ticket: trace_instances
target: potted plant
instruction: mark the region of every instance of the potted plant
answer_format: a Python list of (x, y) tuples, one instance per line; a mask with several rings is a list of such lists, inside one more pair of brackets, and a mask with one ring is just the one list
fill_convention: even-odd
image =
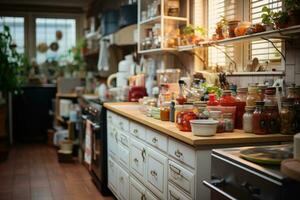
[(25, 76), (19, 76), (24, 73), (23, 69), (24, 63), (24, 57), (16, 52), (16, 44), (13, 43), (11, 33), (10, 35), (10, 30), (8, 26), (4, 25), (3, 30), (0, 34), (0, 94), (1, 92), (0, 101), (0, 118), (1, 122), (0, 127), (0, 160), (5, 159), (8, 154), (7, 139), (7, 130), (6, 125), (8, 109), (7, 108), (7, 101), (9, 92), (15, 91), (15, 90), (19, 89), (22, 84), (24, 80), (23, 77)]
[(290, 19), (290, 23), (288, 23), (292, 26), (293, 25), (299, 25), (300, 23), (300, 0), (284, 0), (283, 2)]
[(196, 44), (202, 41), (204, 41), (205, 36), (206, 32), (206, 30), (202, 27), (199, 26), (195, 27), (192, 25), (187, 25), (183, 30), (183, 37), (182, 42), (184, 45), (191, 44)]
[(218, 21), (216, 25), (216, 29), (217, 39), (220, 40), (221, 40), (225, 38), (227, 34), (226, 31), (227, 33), (227, 28), (228, 22), (223, 15), (222, 17), (221, 15), (221, 18), (219, 22)]
[(277, 11), (279, 12), (274, 12), (273, 16), (273, 20), (275, 24), (277, 29), (287, 28), (289, 26), (288, 21), (289, 23), (289, 16), (287, 12), (283, 11)]
[(273, 30), (274, 28), (274, 22), (272, 16), (273, 18), (273, 12), (266, 6), (265, 5), (262, 9), (263, 14), (261, 15), (262, 19), (262, 23), (264, 24), (264, 27), (266, 31)]

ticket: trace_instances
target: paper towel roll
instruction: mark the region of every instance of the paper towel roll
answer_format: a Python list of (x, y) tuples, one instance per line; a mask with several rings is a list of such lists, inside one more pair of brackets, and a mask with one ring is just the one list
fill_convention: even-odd
[(295, 159), (299, 159), (300, 161), (300, 133), (299, 133), (295, 135), (294, 138), (294, 157)]

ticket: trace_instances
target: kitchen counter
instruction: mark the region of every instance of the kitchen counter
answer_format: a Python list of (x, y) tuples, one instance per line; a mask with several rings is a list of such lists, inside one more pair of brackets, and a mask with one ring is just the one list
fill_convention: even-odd
[(236, 130), (231, 133), (226, 133), (216, 134), (215, 136), (207, 137), (203, 137), (195, 136), (190, 132), (184, 132), (180, 131), (176, 128), (175, 123), (161, 121), (146, 116), (140, 112), (139, 108), (139, 104), (135, 103), (124, 102), (120, 103), (105, 103), (104, 105), (107, 109), (112, 111), (116, 113), (139, 123), (152, 128), (162, 133), (177, 139), (187, 144), (191, 145), (195, 147), (200, 147), (210, 145), (240, 144), (248, 143), (255, 143), (255, 144), (271, 142), (289, 142), (293, 140), (293, 136), (289, 135), (277, 134), (262, 135), (258, 135), (246, 133), (241, 130)]

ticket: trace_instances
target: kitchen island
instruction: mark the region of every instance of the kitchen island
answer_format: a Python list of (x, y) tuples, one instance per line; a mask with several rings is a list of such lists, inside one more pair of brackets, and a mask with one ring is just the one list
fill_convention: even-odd
[(202, 183), (203, 180), (210, 180), (211, 162), (211, 150), (216, 148), (233, 147), (256, 145), (279, 144), (292, 141), (292, 136), (279, 134), (261, 135), (257, 135), (246, 133), (240, 130), (236, 130), (231, 133), (223, 133), (210, 137), (201, 137), (195, 136), (190, 132), (183, 132), (178, 130), (174, 123), (157, 120), (143, 115), (140, 110), (139, 104), (133, 103), (107, 103), (103, 105), (108, 109), (107, 115), (108, 169), (108, 185), (118, 199), (124, 199), (196, 199), (210, 199), (209, 191)]

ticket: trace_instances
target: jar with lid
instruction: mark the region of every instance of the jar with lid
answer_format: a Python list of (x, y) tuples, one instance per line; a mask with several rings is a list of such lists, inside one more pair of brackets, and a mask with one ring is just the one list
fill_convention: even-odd
[(163, 121), (169, 121), (170, 119), (169, 120), (170, 114), (170, 102), (166, 102), (162, 103), (162, 104), (160, 108), (160, 119)]
[(296, 87), (294, 86), (290, 87), (288, 87), (287, 90), (287, 99), (293, 99), (294, 100), (295, 99), (296, 91)]
[(276, 88), (274, 87), (270, 87), (266, 89), (265, 92), (265, 99), (264, 97), (265, 106), (276, 106), (277, 108), (278, 104), (276, 94)]
[(244, 132), (248, 133), (252, 133), (253, 131), (253, 114), (255, 107), (253, 106), (246, 106), (245, 109), (246, 111), (243, 116), (243, 128)]
[(294, 118), (294, 114), (292, 101), (284, 101), (283, 103), (282, 101), (282, 106), (280, 114), (281, 122), (281, 133), (284, 134), (293, 134), (294, 132), (293, 128)]
[(264, 102), (262, 101), (257, 101), (256, 104), (255, 110), (253, 114), (253, 133), (256, 134), (262, 135), (267, 133), (266, 124), (266, 120), (264, 114)]
[(167, 15), (170, 16), (178, 17), (179, 15), (180, 4), (179, 0), (168, 0), (167, 3)]
[(177, 113), (176, 120), (176, 125), (179, 130), (182, 131), (188, 132), (192, 130), (191, 129), (190, 120), (197, 119), (197, 115), (193, 112), (193, 105), (183, 105), (183, 108), (181, 112), (179, 113)]
[(219, 104), (219, 102), (216, 97), (216, 94), (209, 94), (208, 97), (209, 95), (209, 99), (207, 103), (208, 106), (218, 106)]
[(208, 119), (209, 117), (209, 113), (206, 106), (207, 106), (206, 102), (204, 101), (197, 101), (193, 103), (194, 105), (195, 112), (199, 119)]
[(235, 106), (236, 104), (235, 105), (236, 101), (235, 99), (231, 94), (231, 90), (227, 90), (223, 91), (223, 94), (221, 98), (220, 99), (220, 105), (223, 106)]
[(267, 128), (267, 133), (269, 134), (280, 133), (280, 118), (277, 106), (272, 105), (268, 105), (264, 107), (266, 108), (265, 109), (264, 114), (266, 118)]
[(256, 86), (258, 87), (258, 95), (260, 96), (260, 100), (258, 101), (263, 101), (265, 97), (265, 91), (267, 88), (267, 86), (265, 85), (260, 85)]
[(239, 88), (237, 89), (236, 104), (236, 111), (235, 124), (235, 128), (238, 129), (243, 129), (243, 116), (245, 112), (246, 101), (247, 97), (247, 88)]
[(225, 131), (225, 127), (224, 122), (221, 115), (221, 111), (212, 111), (208, 112), (210, 113), (210, 118), (219, 122), (217, 127), (217, 131), (215, 132), (219, 133), (223, 133)]
[(256, 105), (256, 101), (260, 101), (260, 97), (258, 93), (258, 88), (255, 86), (249, 86), (248, 89), (248, 94), (246, 100), (246, 105), (249, 106), (254, 106)]
[(224, 128), (225, 132), (233, 132), (234, 130), (234, 123), (232, 113), (223, 113)]

